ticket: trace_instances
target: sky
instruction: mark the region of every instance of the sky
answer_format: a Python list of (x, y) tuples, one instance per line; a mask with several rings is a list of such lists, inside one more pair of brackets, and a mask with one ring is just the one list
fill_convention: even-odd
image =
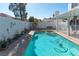
[[(28, 16), (27, 18), (31, 17), (30, 16), (34, 16), (36, 18), (41, 19), (45, 18), (52, 17), (52, 16), (55, 11), (59, 11), (61, 15), (63, 13), (64, 13), (68, 11), (68, 4), (66, 3), (28, 3), (26, 7), (26, 10), (28, 14), (27, 16)], [(10, 15), (13, 16), (15, 15), (12, 13), (13, 12), (8, 9), (9, 3), (0, 3), (0, 13), (5, 13)]]

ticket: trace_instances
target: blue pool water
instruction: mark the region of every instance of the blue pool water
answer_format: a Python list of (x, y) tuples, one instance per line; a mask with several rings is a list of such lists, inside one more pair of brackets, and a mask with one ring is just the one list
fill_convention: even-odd
[(36, 32), (32, 37), (27, 48), (26, 49), (23, 55), (24, 56), (79, 56), (79, 46), (65, 38), (53, 32), (48, 33), (50, 32)]

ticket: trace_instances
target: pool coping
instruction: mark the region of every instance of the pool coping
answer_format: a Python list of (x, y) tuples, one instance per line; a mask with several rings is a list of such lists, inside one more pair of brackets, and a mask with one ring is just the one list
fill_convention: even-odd
[(58, 31), (54, 30), (52, 31), (62, 36), (76, 44), (79, 45), (79, 39), (69, 36), (68, 35)]

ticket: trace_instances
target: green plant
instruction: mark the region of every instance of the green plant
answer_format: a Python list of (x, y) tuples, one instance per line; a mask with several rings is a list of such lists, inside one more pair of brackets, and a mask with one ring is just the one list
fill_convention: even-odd
[(1, 39), (0, 44), (0, 49), (2, 44), (3, 43)]
[(13, 22), (10, 22), (10, 28), (12, 28)]
[(17, 30), (16, 33), (14, 36), (13, 40), (15, 40), (19, 38), (20, 36), (19, 32)]
[(11, 44), (13, 40), (9, 38), (7, 40), (9, 44)]
[(24, 30), (25, 34), (27, 31), (27, 29), (25, 27)]
[(14, 38), (13, 39), (13, 40), (17, 40), (19, 36), (19, 34), (15, 34)]
[(24, 30), (23, 32), (22, 30), (20, 35), (24, 35)]
[(6, 48), (7, 46), (7, 41), (5, 40), (3, 40), (1, 46), (0, 44), (0, 48)]

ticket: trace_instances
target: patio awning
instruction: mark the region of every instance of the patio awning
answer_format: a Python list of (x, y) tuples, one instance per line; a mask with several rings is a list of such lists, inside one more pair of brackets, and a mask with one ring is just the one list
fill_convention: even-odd
[(60, 19), (65, 18), (69, 19), (70, 17), (77, 16), (79, 17), (79, 8), (74, 8), (76, 9), (73, 9), (65, 13), (58, 16), (57, 15), (57, 19)]

